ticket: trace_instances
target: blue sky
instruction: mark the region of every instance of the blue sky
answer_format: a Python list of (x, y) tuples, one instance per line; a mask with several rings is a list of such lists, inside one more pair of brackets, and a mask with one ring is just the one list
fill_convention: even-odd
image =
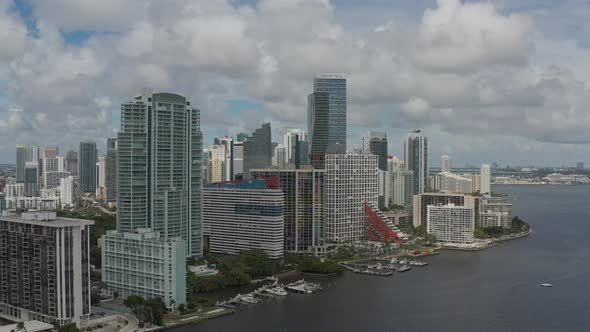
[(78, 1), (0, 0), (0, 26), (11, 33), (0, 39), (4, 47), (0, 53), (2, 89), (0, 103), (0, 162), (14, 161), (14, 142), (76, 146), (78, 141), (89, 138), (102, 142), (117, 133), (120, 104), (144, 88), (185, 93), (201, 110), (206, 144), (216, 136), (252, 131), (265, 122), (271, 122), (276, 141), (283, 126), (306, 127), (306, 95), (311, 92), (313, 75), (320, 72), (341, 72), (348, 77), (348, 141), (351, 148), (359, 145), (362, 133), (370, 129), (388, 132), (391, 153), (400, 154), (404, 135), (413, 128), (422, 128), (431, 140), (433, 164), (438, 164), (441, 153), (451, 153), (456, 164), (481, 163), (568, 165), (584, 160), (590, 151), (587, 80), (590, 76), (589, 27), (590, 5), (583, 0), (553, 1), (511, 0), (479, 1), (440, 0), (395, 1), (311, 0), (259, 1), (181, 0), (166, 3), (131, 0)]

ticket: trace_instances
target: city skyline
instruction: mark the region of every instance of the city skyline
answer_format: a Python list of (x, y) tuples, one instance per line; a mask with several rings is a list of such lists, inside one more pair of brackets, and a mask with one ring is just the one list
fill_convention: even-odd
[[(367, 130), (385, 131), (391, 143), (388, 152), (399, 155), (402, 149), (401, 140), (410, 129), (422, 128), (433, 141), (443, 142), (432, 151), (433, 155), (452, 154), (456, 165), (495, 161), (503, 165), (571, 165), (584, 160), (590, 151), (584, 107), (589, 98), (582, 86), (589, 69), (583, 61), (587, 52), (582, 32), (580, 16), (567, 20), (570, 31), (557, 24), (576, 11), (578, 3), (518, 1), (518, 5), (499, 0), (490, 2), (456, 1), (387, 2), (311, 1), (273, 5), (270, 1), (206, 2), (202, 12), (183, 10), (189, 3), (181, 1), (162, 11), (159, 4), (142, 7), (124, 1), (95, 11), (83, 3), (68, 5), (79, 14), (80, 22), (38, 2), (30, 4), (19, 0), (0, 5), (0, 19), (13, 33), (0, 60), (12, 69), (0, 74), (13, 88), (3, 90), (0, 96), (0, 162), (15, 162), (11, 143), (51, 142), (66, 152), (73, 142), (91, 138), (103, 147), (105, 138), (114, 136), (119, 127), (118, 102), (148, 86), (156, 90), (182, 93), (195, 102), (203, 112), (204, 141), (238, 132), (251, 132), (261, 123), (272, 122), (274, 139), (283, 127), (305, 128), (306, 97), (314, 74), (325, 72), (343, 72), (348, 80), (348, 146), (358, 145), (358, 138)], [(205, 24), (220, 14), (234, 24), (224, 24), (218, 29), (226, 33), (212, 46), (207, 38), (182, 39), (186, 28), (193, 29), (196, 21)], [(171, 51), (159, 50), (152, 42), (166, 25), (180, 27), (169, 39), (190, 47)], [(438, 21), (449, 23), (439, 33), (453, 36), (455, 45), (434, 46), (433, 24)], [(470, 31), (482, 30), (496, 37), (488, 50), (476, 35), (456, 35), (462, 29)], [(308, 54), (322, 54), (315, 59), (303, 54), (295, 62), (282, 49), (309, 49)], [(318, 32), (314, 37), (293, 26), (311, 25)], [(554, 48), (569, 53), (574, 62), (555, 55)], [(124, 19), (131, 11), (137, 19), (132, 24)], [(169, 12), (186, 13), (178, 22)], [(269, 46), (262, 49), (252, 47), (258, 42)], [(289, 15), (297, 19), (298, 24), (290, 25)], [(438, 52), (448, 55), (438, 59), (432, 55)], [(476, 15), (479, 20), (466, 20), (469, 15)], [(228, 56), (214, 58), (215, 51)]]
[[(587, 15), (590, 4), (580, 0), (551, 1), (547, 0), (177, 0), (0, 0), (0, 83), (0, 205), (0, 331), (48, 332), (175, 330), (388, 330), (471, 330), (579, 328), (586, 325), (578, 292), (587, 273), (578, 262), (584, 259), (585, 241), (577, 236), (584, 231), (590, 174), (590, 115), (590, 71)], [(545, 296), (553, 286), (565, 296)]]

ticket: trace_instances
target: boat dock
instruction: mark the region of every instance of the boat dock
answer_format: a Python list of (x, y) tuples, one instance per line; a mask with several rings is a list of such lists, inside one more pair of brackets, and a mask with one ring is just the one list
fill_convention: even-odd
[(347, 262), (339, 263), (339, 265), (354, 273), (378, 276), (391, 276), (395, 272), (404, 272), (412, 269), (412, 267), (423, 267), (428, 265), (428, 263), (422, 261), (402, 259), (393, 258), (391, 261), (375, 260), (360, 262)]
[(302, 280), (297, 281), (286, 285), (279, 284), (277, 279), (273, 284), (263, 286), (250, 293), (242, 295), (243, 294), (238, 294), (234, 297), (225, 301), (218, 301), (215, 305), (222, 307), (233, 309), (238, 305), (243, 305), (245, 306), (258, 303), (265, 299), (272, 299), (278, 296), (288, 296), (287, 290), (288, 290), (294, 293), (306, 294), (310, 294), (318, 292), (322, 290), (322, 288), (319, 284)]

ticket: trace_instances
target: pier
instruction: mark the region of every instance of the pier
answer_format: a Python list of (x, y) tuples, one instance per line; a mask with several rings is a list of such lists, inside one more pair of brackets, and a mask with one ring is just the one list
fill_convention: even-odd
[(423, 261), (400, 259), (394, 258), (389, 261), (381, 260), (374, 260), (350, 262), (345, 262), (339, 263), (339, 265), (354, 273), (376, 276), (392, 276), (394, 272), (404, 272), (412, 269), (412, 267), (423, 267), (428, 265), (428, 263)]

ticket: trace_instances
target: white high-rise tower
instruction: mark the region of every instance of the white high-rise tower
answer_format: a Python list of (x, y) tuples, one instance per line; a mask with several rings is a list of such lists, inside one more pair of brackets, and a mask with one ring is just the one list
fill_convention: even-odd
[(441, 171), (450, 173), (452, 169), (451, 162), (451, 157), (448, 155), (443, 155), (441, 158)]
[(117, 229), (121, 232), (131, 232), (138, 228), (150, 228), (164, 238), (181, 238), (186, 242), (187, 256), (202, 256), (202, 160), (203, 156), (202, 135), (200, 128), (200, 111), (192, 107), (187, 98), (181, 95), (169, 93), (149, 93), (137, 96), (121, 106), (121, 129), (117, 139), (118, 149), (117, 170), (118, 174), (117, 219)]
[(490, 181), (491, 183), (490, 176), (490, 165), (488, 164), (483, 164), (481, 167), (480, 172), (481, 180), (480, 189), (481, 193), (489, 193), (491, 192), (491, 188)]

